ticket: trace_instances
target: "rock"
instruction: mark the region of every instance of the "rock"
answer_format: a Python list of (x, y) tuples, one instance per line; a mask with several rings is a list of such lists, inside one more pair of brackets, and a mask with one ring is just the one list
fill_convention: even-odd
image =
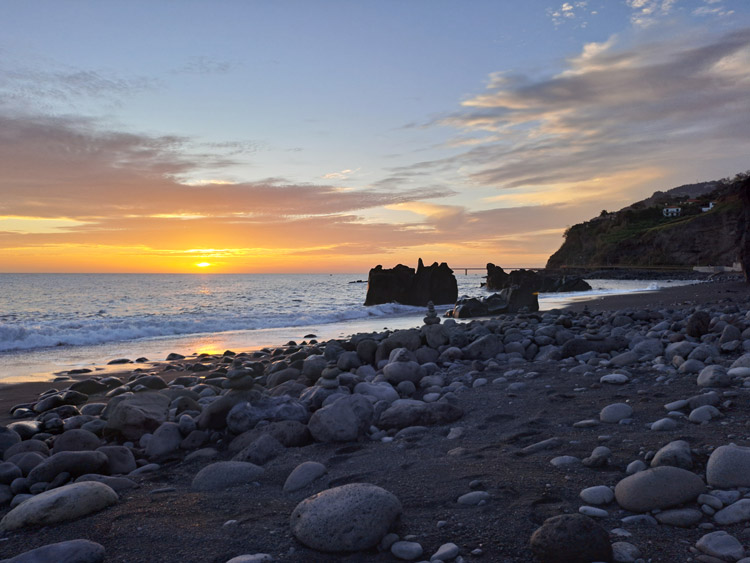
[(454, 304), (458, 297), (457, 283), (452, 271), (444, 262), (439, 265), (435, 262), (430, 267), (425, 267), (420, 257), (417, 270), (400, 264), (392, 269), (384, 269), (379, 265), (369, 271), (365, 306), (396, 302), (407, 305), (424, 306), (430, 301), (436, 304)]
[(706, 466), (706, 478), (709, 485), (716, 488), (727, 488), (750, 487), (750, 448), (731, 444), (718, 447), (711, 454)]
[(689, 415), (688, 419), (690, 422), (698, 424), (712, 420), (721, 416), (721, 412), (715, 407), (711, 405), (703, 405), (693, 410)]
[(27, 551), (9, 559), (3, 560), (4, 563), (103, 563), (105, 558), (105, 548), (100, 544), (84, 539), (77, 539), (47, 545)]
[(109, 415), (105, 432), (116, 433), (128, 440), (138, 440), (143, 434), (155, 431), (161, 424), (167, 420), (170, 400), (167, 396), (156, 392), (143, 392), (127, 398), (119, 402)]
[(668, 431), (676, 429), (678, 426), (677, 422), (671, 418), (664, 418), (656, 421), (649, 426), (652, 431)]
[(161, 459), (179, 451), (182, 440), (182, 436), (178, 424), (174, 422), (165, 422), (158, 427), (151, 437), (145, 449), (145, 454), (148, 459), (153, 460)]
[(191, 486), (193, 490), (200, 491), (210, 491), (219, 490), (231, 487), (243, 485), (253, 482), (263, 475), (264, 471), (263, 468), (251, 463), (236, 461), (224, 461), (214, 463), (207, 466), (198, 472), (194, 478)]
[(463, 411), (455, 405), (442, 401), (430, 403), (410, 400), (399, 400), (381, 414), (377, 425), (383, 429), (401, 429), (410, 426), (428, 426), (446, 424), (454, 422), (463, 416)]
[(641, 558), (641, 552), (636, 546), (628, 542), (621, 541), (612, 543), (613, 559), (616, 563), (634, 563)]
[(633, 411), (631, 406), (625, 403), (614, 403), (603, 408), (600, 413), (600, 421), (607, 423), (617, 423), (621, 420), (632, 417)]
[(329, 489), (308, 498), (299, 503), (292, 513), (290, 520), (293, 535), (301, 542), (310, 548), (326, 552), (359, 551), (373, 548), (384, 537), (402, 511), (401, 503), (393, 494), (375, 485), (364, 483), (353, 483)]
[(0, 530), (6, 531), (18, 529), (30, 525), (48, 525), (71, 520), (96, 512), (116, 503), (118, 499), (117, 493), (109, 486), (96, 482), (82, 482), (67, 485), (41, 493), (27, 500), (10, 511), (0, 522)]
[(462, 495), (457, 499), (457, 503), (462, 505), (473, 506), (479, 505), (481, 503), (487, 502), (490, 498), (490, 494), (485, 491), (472, 491)]
[(643, 512), (671, 507), (694, 499), (705, 490), (705, 485), (699, 476), (687, 470), (670, 466), (660, 466), (636, 473), (625, 478), (618, 483), (615, 488), (615, 497), (619, 505), (632, 512)]
[(129, 473), (137, 468), (136, 462), (133, 454), (131, 450), (124, 446), (110, 445), (98, 448), (97, 451), (105, 454), (108, 460), (106, 472), (111, 475), (125, 474)]
[(306, 461), (297, 466), (290, 474), (287, 478), (282, 489), (286, 493), (290, 493), (303, 488), (307, 486), (327, 472), (327, 468), (322, 463), (311, 461)]
[(454, 559), (459, 555), (460, 551), (459, 547), (454, 543), (446, 543), (441, 545), (435, 553), (430, 557), (430, 561), (450, 561)]
[(374, 413), (372, 403), (362, 395), (357, 394), (342, 397), (334, 402), (314, 412), (310, 419), (308, 426), (311, 434), (316, 441), (323, 442), (341, 442), (357, 440), (371, 425)]
[(308, 445), (312, 440), (308, 429), (306, 425), (299, 422), (291, 421), (280, 421), (257, 426), (253, 429), (245, 432), (236, 437), (229, 445), (230, 452), (237, 453), (254, 442), (263, 434), (267, 434), (273, 437), (286, 447), (297, 447)]
[(595, 486), (584, 489), (579, 493), (581, 499), (588, 504), (598, 505), (611, 503), (614, 499), (614, 493), (610, 487), (602, 485), (598, 486)]
[(62, 451), (93, 451), (101, 445), (101, 441), (94, 433), (81, 429), (73, 429), (65, 432), (55, 438), (54, 444), (52, 449), (52, 453), (58, 453)]
[(392, 544), (390, 551), (397, 559), (411, 561), (421, 557), (423, 550), (422, 546), (418, 542), (406, 541), (397, 541)]
[(669, 443), (658, 450), (651, 461), (651, 467), (666, 466), (670, 466), (679, 467), (688, 470), (692, 469), (693, 465), (692, 455), (689, 444), (683, 440), (678, 440)]
[(745, 556), (745, 551), (741, 543), (733, 536), (724, 531), (717, 531), (702, 536), (696, 543), (696, 548), (700, 551), (710, 556), (715, 557), (723, 561), (737, 561)]
[(18, 433), (11, 429), (4, 426), (0, 426), (0, 456), (3, 456), (6, 450), (17, 443), (21, 442), (21, 437)]
[(383, 369), (383, 374), (385, 378), (389, 383), (397, 385), (402, 382), (407, 381), (417, 384), (425, 374), (424, 369), (415, 361), (391, 361)]
[(2, 462), (0, 465), (0, 484), (5, 485), (9, 485), (14, 480), (23, 476), (22, 471), (16, 464), (9, 462)]
[(246, 461), (258, 465), (262, 465), (284, 452), (286, 448), (275, 438), (269, 434), (261, 434), (256, 440), (236, 454), (232, 459), (234, 461)]
[(502, 351), (502, 344), (498, 337), (494, 334), (487, 334), (475, 340), (463, 349), (464, 357), (470, 359), (488, 360), (493, 358)]
[(240, 434), (254, 428), (260, 422), (265, 420), (275, 422), (291, 420), (306, 424), (310, 416), (307, 408), (298, 400), (288, 396), (279, 397), (263, 397), (254, 401), (241, 401), (234, 405), (226, 416), (226, 424), (228, 429), (235, 434)]
[(714, 521), (721, 525), (727, 525), (750, 520), (750, 499), (742, 499), (731, 504), (725, 508), (717, 512), (714, 516)]
[(558, 515), (548, 519), (532, 535), (530, 541), (531, 550), (537, 558), (546, 563), (596, 562), (610, 562), (614, 559), (608, 533), (590, 518), (581, 514)]
[(259, 392), (252, 390), (233, 390), (215, 399), (203, 408), (196, 421), (198, 428), (202, 430), (221, 430), (225, 428), (227, 424), (227, 416), (233, 407), (239, 403), (245, 401), (252, 403), (259, 401), (261, 397)]
[(234, 557), (225, 563), (273, 563), (274, 559), (271, 555), (267, 554), (257, 553), (259, 554), (250, 554), (242, 555)]
[(606, 383), (618, 385), (624, 384), (629, 381), (629, 377), (623, 374), (616, 373), (614, 374), (608, 374), (600, 378), (600, 383)]
[(394, 401), (399, 399), (399, 394), (390, 383), (383, 381), (377, 383), (361, 382), (357, 384), (354, 389), (355, 393), (366, 395), (373, 397), (378, 401), (384, 401), (388, 403), (393, 403)]
[(29, 484), (40, 482), (50, 482), (59, 474), (65, 472), (75, 477), (88, 473), (100, 473), (106, 470), (108, 462), (107, 456), (104, 453), (95, 451), (83, 451), (79, 452), (62, 452), (55, 454), (44, 460), (33, 468), (28, 475)]
[(697, 311), (690, 316), (686, 324), (686, 333), (690, 336), (698, 338), (708, 333), (711, 319), (710, 315), (704, 311)]
[(717, 365), (707, 365), (700, 373), (697, 379), (697, 385), (700, 387), (727, 387), (731, 384), (732, 378), (728, 375), (727, 371), (723, 366)]
[(46, 443), (40, 440), (34, 439), (28, 439), (15, 444), (6, 450), (3, 456), (4, 461), (8, 461), (13, 456), (20, 453), (35, 452), (40, 453), (43, 457), (47, 457), (50, 455), (50, 451)]
[(689, 508), (680, 508), (678, 509), (673, 509), (665, 510), (655, 514), (655, 518), (660, 524), (669, 525), (677, 527), (692, 527), (702, 520), (703, 514), (701, 511)]

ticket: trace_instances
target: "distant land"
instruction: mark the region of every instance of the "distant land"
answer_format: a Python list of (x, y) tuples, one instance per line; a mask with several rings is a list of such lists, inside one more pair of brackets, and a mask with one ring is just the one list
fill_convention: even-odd
[(552, 269), (565, 268), (652, 267), (730, 266), (738, 261), (738, 223), (742, 210), (739, 189), (750, 176), (749, 171), (726, 179), (679, 186), (664, 192), (658, 190), (650, 197), (615, 212), (602, 211), (598, 217), (572, 226), (566, 231), (564, 244), (548, 259), (546, 267)]

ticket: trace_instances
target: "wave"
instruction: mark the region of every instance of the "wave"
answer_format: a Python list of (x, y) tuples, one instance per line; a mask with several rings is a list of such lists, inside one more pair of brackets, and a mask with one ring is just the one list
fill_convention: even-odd
[(395, 317), (423, 313), (425, 308), (391, 303), (369, 307), (359, 306), (319, 314), (291, 312), (260, 316), (227, 314), (221, 315), (149, 315), (126, 317), (91, 317), (10, 323), (0, 323), (0, 352), (40, 349), (61, 346), (84, 346), (152, 338), (209, 333), (218, 333), (242, 330), (255, 330), (320, 325), (373, 318)]

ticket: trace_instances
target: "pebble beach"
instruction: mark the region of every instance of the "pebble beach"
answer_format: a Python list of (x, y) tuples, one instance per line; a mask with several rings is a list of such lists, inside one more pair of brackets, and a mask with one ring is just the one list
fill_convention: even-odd
[(488, 561), (492, 562), (567, 561), (667, 562), (678, 561), (750, 561), (750, 285), (730, 279), (578, 302), (564, 309), (462, 322), (431, 316), (413, 329), (358, 334), (326, 342), (311, 338), (253, 351), (236, 350), (141, 364), (128, 357), (105, 375), (79, 374), (60, 381), (0, 386), (0, 561), (145, 562)]

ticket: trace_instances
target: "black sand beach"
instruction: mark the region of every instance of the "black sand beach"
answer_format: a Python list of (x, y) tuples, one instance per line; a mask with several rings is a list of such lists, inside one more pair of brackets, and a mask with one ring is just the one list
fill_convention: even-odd
[[(420, 544), (424, 553), (412, 560), (428, 560), (444, 543), (455, 543), (464, 561), (526, 562), (535, 560), (528, 539), (551, 516), (580, 513), (582, 490), (599, 485), (613, 487), (627, 477), (629, 464), (640, 459), (647, 466), (656, 451), (677, 439), (687, 442), (692, 472), (706, 482), (706, 464), (714, 449), (732, 443), (749, 447), (750, 404), (745, 376), (725, 378), (713, 385), (697, 384), (698, 371), (679, 372), (679, 360), (658, 360), (665, 353), (622, 358), (628, 347), (558, 359), (462, 359), (437, 363), (446, 381), (440, 394), (461, 412), (460, 418), (431, 425), (423, 421), (385, 430), (376, 419), (374, 440), (366, 428), (357, 439), (340, 442), (315, 441), (307, 445), (284, 447), (263, 464), (263, 475), (247, 484), (205, 492), (190, 486), (195, 475), (208, 464), (237, 456), (236, 436), (227, 429), (215, 429), (199, 455), (188, 461), (184, 449), (159, 458), (156, 470), (131, 477), (137, 486), (123, 491), (113, 506), (71, 521), (0, 531), (0, 557), (8, 558), (46, 544), (84, 538), (103, 545), (107, 562), (224, 562), (244, 554), (269, 554), (273, 562), (395, 561), (395, 555), (384, 546), (331, 554), (302, 544), (291, 531), (290, 516), (299, 502), (315, 493), (350, 483), (373, 483), (397, 496), (403, 509), (392, 529), (399, 539)], [(668, 344), (684, 341), (711, 346), (720, 353), (705, 362), (727, 369), (748, 350), (750, 286), (738, 281), (704, 283), (648, 293), (611, 297), (574, 305), (559, 315), (549, 315), (550, 326), (563, 326), (594, 343), (612, 335), (660, 342), (662, 352)], [(597, 506), (606, 513), (592, 517), (609, 535), (610, 542), (628, 542), (640, 555), (626, 560), (621, 544), (617, 561), (720, 561), (694, 545), (706, 534), (723, 529), (741, 544), (750, 543), (745, 520), (720, 525), (694, 496), (645, 512), (647, 519), (622, 521), (639, 513), (622, 508), (620, 499)], [(3, 425), (18, 420), (8, 415), (11, 406), (32, 401), (49, 387), (64, 388), (65, 382), (9, 385), (0, 387), (0, 413)], [(663, 405), (715, 391), (717, 415), (702, 423), (689, 422), (687, 404), (670, 416)], [(282, 491), (291, 470), (306, 460), (324, 464), (327, 474), (293, 493)], [(541, 315), (469, 323), (476, 329), (489, 326), (505, 336), (505, 347), (511, 350), (509, 334), (538, 325)], [(685, 336), (685, 320), (698, 309), (708, 311), (713, 323), (701, 339)], [(599, 422), (600, 410), (618, 402), (632, 407), (629, 424)], [(720, 341), (728, 324), (744, 334), (736, 345)], [(588, 541), (583, 537), (560, 541), (559, 553), (575, 549)], [(688, 510), (681, 520), (657, 521), (674, 506)], [(456, 500), (470, 492), (485, 492), (479, 504), (464, 504)], [(169, 382), (188, 371), (163, 371), (163, 367), (151, 371)], [(601, 383), (602, 376), (615, 373), (626, 376), (623, 384)], [(649, 425), (666, 418), (675, 421), (670, 430), (652, 430)], [(136, 442), (131, 448), (141, 465), (152, 461)], [(577, 459), (567, 465), (553, 466), (550, 461), (564, 455)], [(411, 396), (422, 401), (433, 388), (418, 388)], [(747, 492), (749, 484), (722, 488)], [(7, 502), (0, 507), (0, 517), (11, 512)], [(133, 366), (125, 366), (121, 378), (127, 379)], [(610, 450), (599, 458), (596, 449), (603, 446)], [(89, 402), (103, 401), (103, 395), (91, 395)], [(203, 363), (218, 362), (219, 358), (203, 358)], [(196, 364), (190, 357), (178, 365)]]

